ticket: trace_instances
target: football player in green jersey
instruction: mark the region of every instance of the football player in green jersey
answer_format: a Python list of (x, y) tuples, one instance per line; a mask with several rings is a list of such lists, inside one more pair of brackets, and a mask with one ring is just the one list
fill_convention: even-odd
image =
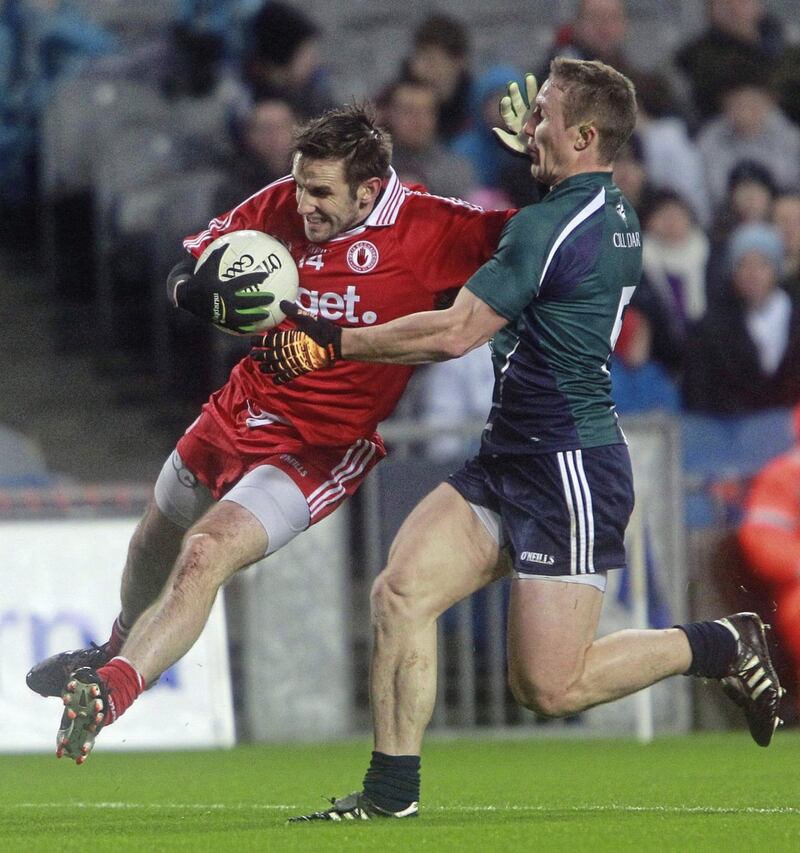
[(613, 157), (633, 131), (636, 113), (634, 86), (625, 76), (603, 63), (558, 58), (539, 92), (532, 77), (527, 77), (527, 102), (514, 83), (501, 103), (501, 141), (530, 158), (532, 176), (550, 188), (541, 203), (522, 209), (507, 223), (495, 255), (471, 277), (448, 310), (410, 315), (383, 325), (344, 330), (293, 309), (298, 328), (257, 340), (252, 356), (281, 382), (341, 359), (415, 363), (455, 358), (491, 339), (496, 372), (493, 403), (478, 455), (421, 501), (401, 527), (372, 595), (374, 642), (370, 684), (376, 748), (361, 791), (333, 802), (332, 807), (297, 820), (332, 820), (414, 816), (419, 808), (419, 753), (436, 695), (436, 620), (448, 607), (507, 572), (506, 552), (514, 572), (508, 619), (509, 681), (517, 701), (541, 715), (558, 718), (627, 695), (669, 676), (683, 674), (720, 679), (729, 695), (744, 708), (753, 738), (764, 747), (773, 738), (782, 691), (770, 659), (762, 621), (753, 613), (659, 630), (628, 630), (596, 638), (608, 570), (625, 567), (624, 533), (634, 502), (628, 447), (614, 411), (607, 365), (629, 300), (641, 276), (641, 238), (637, 215), (613, 181)]

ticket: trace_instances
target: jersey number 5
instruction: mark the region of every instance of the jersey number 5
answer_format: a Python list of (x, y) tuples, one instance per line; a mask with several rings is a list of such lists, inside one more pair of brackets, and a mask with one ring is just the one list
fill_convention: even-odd
[(625, 286), (622, 290), (610, 339), (611, 350), (613, 351), (620, 333), (625, 309), (629, 303), (635, 290), (635, 286)]

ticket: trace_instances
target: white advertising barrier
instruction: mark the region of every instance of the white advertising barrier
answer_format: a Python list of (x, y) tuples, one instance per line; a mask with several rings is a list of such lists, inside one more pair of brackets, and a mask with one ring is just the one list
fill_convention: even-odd
[[(15, 521), (0, 522), (0, 721), (0, 752), (53, 751), (61, 710), (60, 699), (39, 697), (27, 688), (24, 677), (32, 664), (55, 652), (88, 645), (90, 640), (105, 642), (119, 609), (119, 583), (129, 540), (136, 523), (136, 518)], [(233, 745), (234, 731), (224, 613), (220, 594), (202, 636), (188, 654), (165, 674), (159, 683), (143, 694), (118, 722), (103, 731), (97, 744), (103, 749), (179, 749)]]

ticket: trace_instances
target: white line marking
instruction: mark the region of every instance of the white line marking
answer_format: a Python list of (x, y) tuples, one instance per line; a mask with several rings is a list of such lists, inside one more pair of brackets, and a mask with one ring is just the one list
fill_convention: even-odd
[(246, 803), (231, 804), (217, 803), (208, 804), (188, 803), (183, 804), (175, 803), (137, 803), (115, 802), (64, 802), (32, 803), (10, 804), (6, 806), (0, 805), (0, 810), (5, 807), (22, 809), (49, 808), (66, 809), (129, 810), (184, 810), (229, 810), (233, 811), (252, 810), (294, 810), (302, 807), (286, 804), (268, 804)]
[[(505, 804), (497, 806), (436, 806), (424, 807), (420, 811), (444, 813), (487, 813), (520, 812), (563, 814), (568, 813), (608, 813), (705, 814), (735, 815), (740, 814), (767, 815), (800, 815), (800, 807), (786, 806), (765, 807), (747, 806), (736, 807), (664, 805), (642, 806), (619, 804), (594, 804), (566, 806), (520, 805)], [(303, 806), (284, 804), (237, 803), (231, 804), (217, 803), (205, 804), (98, 802), (65, 802), (29, 803), (0, 805), (0, 809), (32, 809), (36, 808), (118, 810), (151, 810), (246, 811), (269, 811), (302, 810)]]

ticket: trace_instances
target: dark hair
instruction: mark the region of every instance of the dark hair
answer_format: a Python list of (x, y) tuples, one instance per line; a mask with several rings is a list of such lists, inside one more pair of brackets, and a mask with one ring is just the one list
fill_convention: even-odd
[(777, 191), (776, 183), (772, 172), (764, 165), (756, 160), (744, 159), (737, 162), (728, 173), (728, 193), (732, 192), (739, 184), (746, 182), (754, 182), (762, 184), (773, 197)]
[(687, 199), (677, 191), (665, 188), (658, 188), (650, 191), (637, 208), (641, 222), (646, 228), (651, 218), (664, 207), (670, 205), (677, 205), (686, 212), (692, 223), (696, 225), (696, 218), (693, 208)]
[(415, 47), (437, 46), (454, 58), (463, 60), (469, 52), (470, 46), (468, 33), (465, 27), (460, 21), (442, 14), (433, 14), (424, 20), (415, 30), (413, 42)]
[(374, 177), (386, 178), (391, 161), (392, 141), (389, 132), (376, 124), (374, 107), (368, 103), (354, 103), (335, 108), (312, 120), (298, 130), (294, 148), (295, 152), (312, 159), (343, 161), (345, 179), (353, 193), (362, 182)]
[(554, 85), (563, 90), (566, 96), (563, 101), (565, 125), (569, 127), (585, 122), (593, 123), (599, 134), (598, 152), (603, 163), (612, 163), (621, 146), (631, 138), (636, 122), (636, 90), (630, 79), (610, 66), (598, 60), (587, 61), (558, 57), (550, 63), (550, 78)]
[(250, 19), (248, 30), (249, 58), (262, 61), (273, 65), (283, 66), (289, 63), (302, 43), (319, 35), (319, 26), (298, 9), (277, 0), (270, 0)]
[(638, 103), (643, 111), (654, 118), (659, 118), (678, 114), (675, 98), (670, 82), (665, 75), (656, 72), (637, 71), (629, 74), (631, 80), (634, 84)]

